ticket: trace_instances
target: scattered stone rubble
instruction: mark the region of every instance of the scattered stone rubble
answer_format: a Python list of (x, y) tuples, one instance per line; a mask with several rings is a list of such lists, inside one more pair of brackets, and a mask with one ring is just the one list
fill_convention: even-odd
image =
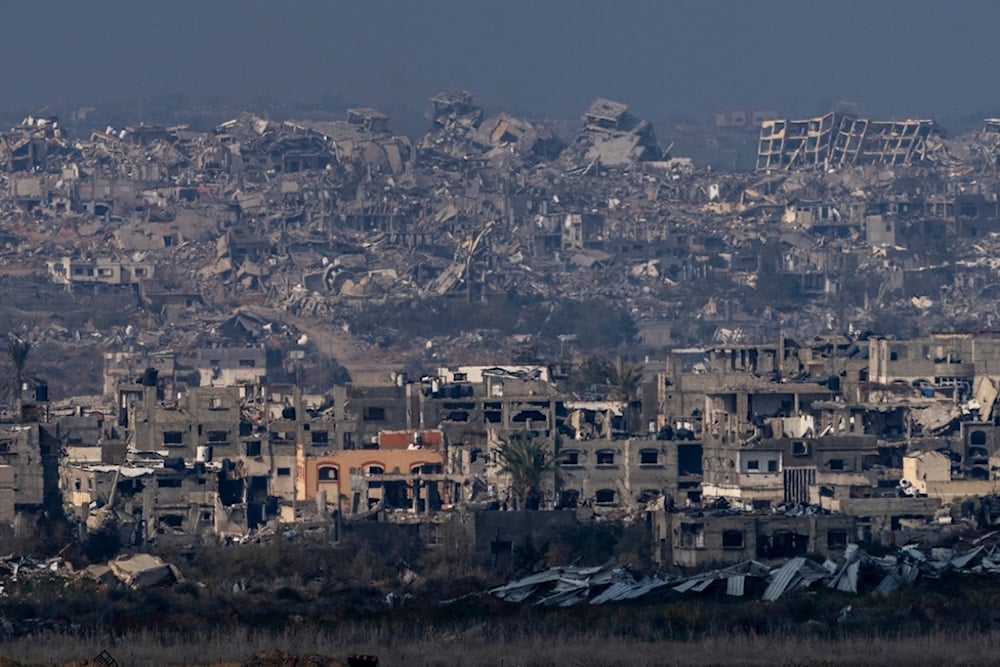
[[(912, 529), (911, 521), (955, 520), (948, 503), (995, 494), (1000, 437), (995, 412), (1000, 344), (994, 333), (1000, 246), (999, 120), (958, 138), (942, 138), (931, 121), (874, 122), (837, 113), (806, 121), (764, 120), (755, 173), (710, 171), (659, 147), (651, 124), (632, 115), (625, 104), (598, 98), (568, 143), (540, 122), (480, 109), (469, 92), (434, 96), (431, 128), (419, 141), (394, 133), (379, 110), (353, 107), (341, 121), (272, 120), (245, 113), (206, 132), (142, 124), (67, 138), (56, 119), (27, 118), (0, 141), (0, 265), (8, 317), (39, 312), (31, 341), (104, 354), (103, 395), (52, 403), (46, 384), (27, 378), (0, 413), (0, 500), (7, 516), (35, 516), (57, 482), (68, 514), (132, 547), (199, 537), (240, 542), (282, 532), (281, 525), (306, 522), (334, 534), (335, 518), (441, 522), (437, 513), (526, 505), (581, 511), (596, 520), (631, 520), (649, 511), (665, 564), (703, 565), (709, 556), (800, 551), (803, 542), (841, 552), (858, 532), (871, 542)], [(473, 352), (486, 362), (407, 377), (391, 362), (378, 383), (303, 382), (313, 358), (355, 350), (370, 358), (379, 338), (335, 350), (356, 316), (375, 306), (450, 299), (483, 305), (505, 294), (547, 303), (598, 298), (620, 307), (641, 325), (629, 353), (648, 359), (634, 388), (567, 389), (570, 365), (542, 363), (557, 354), (528, 335), (454, 329), (432, 339), (404, 341), (423, 363)], [(543, 443), (560, 468), (529, 498), (518, 499), (495, 454), (517, 432)], [(785, 517), (768, 510), (782, 503), (823, 508)], [(496, 531), (477, 548), (509, 547), (514, 538)], [(559, 357), (572, 360), (575, 336), (559, 336)], [(521, 352), (524, 362), (504, 367), (507, 349)], [(717, 497), (733, 501), (731, 514), (709, 504)]]
[[(270, 120), (247, 113), (221, 124), (212, 132), (141, 124), (68, 138), (56, 119), (30, 117), (3, 135), (0, 174), (1, 272), (37, 271), (45, 263), (53, 280), (71, 290), (96, 285), (138, 287), (141, 303), (166, 329), (165, 346), (231, 311), (232, 301), (268, 305), (286, 325), (295, 317), (344, 323), (364, 304), (439, 294), (482, 300), (505, 292), (550, 299), (599, 296), (623, 305), (643, 325), (647, 341), (695, 343), (692, 320), (735, 331), (754, 320), (802, 337), (834, 328), (864, 330), (886, 314), (924, 330), (964, 321), (989, 329), (998, 315), (992, 293), (1000, 218), (995, 167), (998, 123), (988, 118), (980, 132), (945, 139), (930, 120), (875, 121), (838, 113), (804, 121), (764, 120), (756, 173), (722, 173), (697, 167), (659, 147), (651, 123), (632, 116), (625, 104), (599, 98), (585, 111), (578, 134), (566, 145), (541, 123), (505, 114), (488, 116), (467, 91), (434, 96), (431, 130), (417, 141), (390, 131), (388, 117), (373, 108), (349, 109), (344, 121)], [(767, 290), (784, 293), (795, 305), (776, 303)], [(669, 321), (668, 338), (657, 333)]]
[[(86, 579), (105, 584), (117, 581), (122, 585), (135, 590), (183, 582), (184, 578), (179, 569), (172, 564), (167, 563), (157, 556), (146, 553), (137, 553), (128, 556), (124, 556), (108, 561), (106, 565), (98, 564), (90, 565), (80, 570), (75, 570), (70, 563), (61, 557), (55, 557), (42, 560), (36, 560), (29, 556), (8, 556), (0, 559), (0, 575), (7, 578), (8, 586), (42, 577), (53, 577)], [(7, 595), (0, 584), (0, 596)]]

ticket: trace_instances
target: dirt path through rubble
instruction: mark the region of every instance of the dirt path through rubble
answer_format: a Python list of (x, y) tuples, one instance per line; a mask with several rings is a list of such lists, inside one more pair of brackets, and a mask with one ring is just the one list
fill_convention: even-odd
[(361, 341), (352, 335), (333, 325), (327, 325), (285, 313), (283, 318), (309, 336), (312, 341), (321, 352), (334, 358), (349, 371), (354, 383), (371, 386), (391, 384), (391, 372), (401, 370), (402, 360), (397, 352), (385, 350)]

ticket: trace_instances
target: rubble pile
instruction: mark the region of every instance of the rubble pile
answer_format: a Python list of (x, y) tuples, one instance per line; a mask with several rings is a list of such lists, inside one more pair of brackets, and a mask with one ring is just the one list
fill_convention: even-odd
[(601, 298), (623, 306), (640, 325), (644, 342), (691, 344), (712, 329), (744, 330), (752, 324), (806, 338), (835, 329), (861, 331), (889, 317), (903, 330), (924, 331), (956, 322), (989, 329), (1000, 315), (994, 297), (1000, 227), (996, 169), (997, 121), (988, 118), (982, 131), (944, 139), (930, 120), (880, 121), (833, 113), (807, 121), (763, 120), (755, 174), (702, 169), (660, 147), (651, 123), (633, 116), (625, 103), (599, 98), (586, 110), (574, 139), (565, 145), (547, 125), (506, 113), (487, 115), (468, 91), (435, 95), (430, 130), (417, 141), (391, 131), (388, 116), (372, 108), (348, 108), (344, 121), (272, 120), (245, 113), (207, 132), (147, 124), (97, 130), (84, 137), (68, 138), (56, 119), (30, 117), (4, 134), (0, 147), (0, 272), (16, 275), (44, 270), (66, 289), (106, 285), (138, 288), (140, 304), (155, 318), (189, 333), (231, 312), (233, 305), (267, 305), (287, 325), (297, 318), (346, 325), (365, 304), (450, 296), (485, 302), (501, 294), (547, 300)]
[(42, 578), (84, 579), (106, 584), (117, 581), (124, 586), (135, 590), (160, 586), (166, 586), (184, 580), (180, 570), (175, 566), (154, 555), (146, 553), (136, 553), (109, 561), (105, 564), (94, 564), (76, 571), (71, 564), (60, 556), (39, 560), (35, 559), (30, 556), (8, 556), (0, 559), (0, 576), (7, 578), (7, 585), (0, 585), (0, 597), (8, 595), (4, 588)]
[[(0, 315), (35, 345), (89, 353), (104, 370), (103, 385), (70, 402), (50, 401), (48, 384), (17, 372), (0, 408), (0, 500), (8, 512), (40, 512), (49, 491), (61, 491), (68, 513), (126, 546), (274, 539), (289, 523), (335, 534), (341, 518), (399, 517), (417, 523), (469, 508), (579, 510), (601, 520), (632, 520), (647, 510), (661, 562), (689, 568), (842, 552), (853, 539), (904, 543), (923, 523), (971, 521), (962, 500), (983, 497), (992, 526), (1000, 444), (996, 411), (1000, 336), (990, 332), (999, 316), (1000, 188), (996, 165), (1000, 120), (957, 138), (943, 138), (929, 120), (882, 122), (838, 113), (804, 121), (763, 120), (755, 172), (710, 170), (659, 146), (653, 127), (620, 102), (597, 98), (565, 143), (546, 123), (479, 108), (471, 92), (435, 95), (428, 133), (416, 140), (393, 132), (384, 112), (351, 107), (342, 120), (269, 119), (246, 112), (209, 130), (141, 124), (68, 137), (56, 119), (30, 117), (4, 134), (0, 156)], [(605, 585), (623, 594), (659, 584), (619, 573), (567, 571), (543, 582), (556, 604)], [(553, 464), (529, 489), (500, 468), (496, 454), (519, 433), (545, 446), (534, 453)], [(503, 553), (533, 525), (504, 537), (482, 525), (477, 550)], [(600, 347), (615, 348), (622, 364), (596, 364), (587, 378), (581, 360)], [(607, 344), (584, 342), (587, 331), (610, 323), (627, 332)], [(349, 357), (368, 365), (370, 383), (328, 362)], [(824, 574), (803, 561), (788, 577), (809, 583)], [(757, 575), (757, 567), (743, 565), (723, 578)], [(859, 556), (858, 569), (881, 562)]]

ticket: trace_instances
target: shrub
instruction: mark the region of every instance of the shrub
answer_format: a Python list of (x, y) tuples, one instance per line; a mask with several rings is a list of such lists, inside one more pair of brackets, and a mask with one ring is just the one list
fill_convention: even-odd
[(277, 599), (286, 601), (297, 602), (302, 602), (302, 597), (298, 590), (288, 586), (282, 586), (276, 590), (274, 594)]

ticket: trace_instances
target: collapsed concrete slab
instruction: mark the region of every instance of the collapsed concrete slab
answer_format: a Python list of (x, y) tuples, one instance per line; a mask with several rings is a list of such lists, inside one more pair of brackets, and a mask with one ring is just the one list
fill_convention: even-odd
[(173, 576), (172, 568), (160, 558), (150, 554), (140, 554), (108, 562), (108, 566), (117, 579), (127, 586), (134, 589), (149, 588), (169, 581)]
[(623, 167), (641, 161), (654, 161), (660, 159), (661, 153), (651, 124), (628, 113), (628, 106), (623, 103), (597, 97), (582, 117), (583, 125), (572, 144), (562, 155), (572, 168), (587, 170), (596, 165), (607, 167)]

